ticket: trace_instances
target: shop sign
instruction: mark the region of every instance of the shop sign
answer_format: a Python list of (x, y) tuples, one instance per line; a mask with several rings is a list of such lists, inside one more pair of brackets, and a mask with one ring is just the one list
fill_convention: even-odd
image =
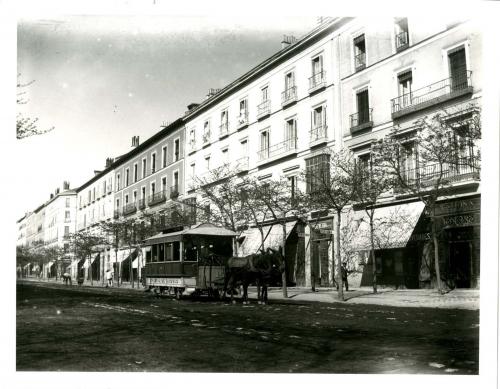
[(440, 203), (436, 204), (436, 215), (444, 215), (456, 213), (460, 213), (480, 210), (480, 198), (474, 198), (470, 199), (465, 199), (448, 202), (444, 203)]
[(334, 232), (328, 229), (319, 229), (319, 233), (321, 234), (328, 235), (334, 234), (332, 233)]
[(448, 216), (444, 216), (443, 219), (444, 226), (450, 228), (454, 227), (471, 226), (480, 224), (480, 215), (477, 213), (473, 213), (469, 214), (453, 215)]
[(409, 241), (426, 241), (431, 239), (429, 231), (425, 233), (420, 233), (411, 235)]

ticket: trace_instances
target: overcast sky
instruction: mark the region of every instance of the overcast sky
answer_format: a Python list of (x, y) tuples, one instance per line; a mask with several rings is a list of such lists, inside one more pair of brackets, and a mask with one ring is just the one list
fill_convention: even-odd
[(17, 168), (18, 178), (29, 183), (30, 191), (21, 191), (16, 199), (16, 211), (19, 217), (48, 199), (50, 193), (68, 179), (72, 187), (77, 187), (92, 177), (94, 169), (103, 169), (106, 157), (122, 154), (130, 149), (132, 135), (139, 135), (141, 142), (159, 130), (162, 122), (175, 120), (185, 112), (187, 103), (202, 101), (209, 88), (223, 87), (280, 49), (283, 34), (292, 34), (299, 38), (317, 25), (316, 17), (256, 18), (217, 18), (149, 16), (76, 16), (40, 19), (20, 19), (18, 25), (18, 49), (17, 66), (23, 82), (35, 81), (26, 89), (29, 103), (19, 107), (30, 117), (39, 117), (39, 128), (56, 127), (52, 132), (16, 142), (17, 154), (28, 157), (20, 159)]

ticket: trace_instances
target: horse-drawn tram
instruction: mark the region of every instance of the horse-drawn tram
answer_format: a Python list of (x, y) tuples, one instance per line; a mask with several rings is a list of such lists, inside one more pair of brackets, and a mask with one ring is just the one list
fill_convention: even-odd
[(146, 240), (143, 246), (144, 254), (146, 260), (144, 277), (146, 286), (160, 293), (170, 294), (180, 298), (183, 294), (202, 293), (217, 295), (224, 285), (225, 266), (228, 260), (233, 254), (233, 240), (237, 234), (229, 230), (205, 223), (190, 229), (168, 233), (160, 233)]

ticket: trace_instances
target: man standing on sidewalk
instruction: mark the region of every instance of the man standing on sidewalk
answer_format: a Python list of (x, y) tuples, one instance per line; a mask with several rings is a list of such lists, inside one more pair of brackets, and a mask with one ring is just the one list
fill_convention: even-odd
[(106, 274), (107, 279), (107, 283), (106, 287), (112, 287), (113, 285), (113, 274), (111, 270), (109, 269), (107, 269)]

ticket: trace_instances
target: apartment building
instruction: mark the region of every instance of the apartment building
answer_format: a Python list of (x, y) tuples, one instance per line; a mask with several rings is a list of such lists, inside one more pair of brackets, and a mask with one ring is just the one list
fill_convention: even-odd
[(70, 249), (70, 234), (75, 233), (76, 223), (76, 191), (69, 188), (69, 182), (65, 181), (63, 184), (63, 192), (57, 188), (54, 194), (51, 194), (50, 199), (44, 206), (45, 213), (44, 224), (44, 234), (43, 243), (45, 248), (55, 247), (63, 249), (63, 253), (58, 260), (58, 264), (53, 260), (45, 263), (42, 270), (45, 277), (61, 276), (71, 264), (71, 262), (74, 256)]
[[(178, 212), (183, 212), (181, 201), (184, 197), (184, 169), (185, 135), (183, 119), (178, 119), (167, 126), (141, 144), (138, 137), (134, 137), (131, 151), (117, 159), (113, 165), (115, 185), (113, 191), (114, 213), (114, 219), (144, 217), (160, 231), (172, 228)], [(124, 244), (111, 258), (112, 265), (115, 269), (115, 274), (121, 273), (123, 281), (127, 281), (131, 278), (129, 261), (131, 261), (135, 280), (141, 273), (141, 269), (144, 265), (137, 252)], [(121, 269), (115, 267), (120, 262)]]
[[(354, 19), (338, 37), (339, 55), (340, 90), (342, 102), (342, 136), (344, 145), (352, 150), (361, 162), (370, 160), (370, 146), (396, 127), (409, 138), (418, 129), (414, 123), (420, 118), (442, 112), (446, 121), (461, 123), (456, 129), (457, 159), (456, 164), (445, 167), (444, 174), (453, 186), (438, 203), (440, 247), (440, 265), (446, 275), (452, 278), (457, 287), (479, 287), (480, 198), (479, 162), (477, 158), (478, 145), (468, 144), (464, 118), (471, 118), (480, 109), (482, 85), (481, 59), (482, 55), (481, 38), (476, 25), (469, 21), (410, 17), (406, 18), (387, 18), (374, 21), (367, 19)], [(412, 216), (413, 224), (405, 236), (376, 249), (377, 275), (380, 284), (399, 287), (414, 288), (431, 286), (428, 272), (422, 264), (430, 260), (429, 220), (422, 204), (407, 194), (396, 190), (381, 198), (375, 214), (382, 218), (394, 211), (403, 211)], [(408, 142), (403, 162), (406, 175), (422, 180), (431, 179), (436, 170), (431, 166), (419, 166), (419, 152), (412, 142)], [(365, 266), (361, 285), (371, 285), (372, 265)], [(367, 243), (360, 240), (352, 243), (359, 249), (360, 257), (367, 259)], [(356, 212), (357, 223), (367, 218), (365, 212)], [(366, 230), (367, 224), (363, 223), (359, 231)]]
[[(204, 201), (197, 195), (193, 183), (196, 177), (211, 177), (213, 171), (226, 164), (234, 174), (253, 176), (260, 180), (278, 179), (283, 176), (287, 177), (292, 191), (299, 186), (299, 174), (307, 168), (313, 168), (328, 155), (330, 147), (341, 142), (339, 94), (339, 69), (334, 62), (337, 47), (332, 43), (337, 31), (350, 22), (350, 17), (327, 20), (301, 39), (285, 36), (280, 51), (221, 90), (209, 94), (207, 99), (194, 107), (184, 117), (186, 128), (186, 161), (188, 194), (200, 201)], [(302, 285), (308, 285), (314, 267), (310, 258), (316, 254), (305, 241), (303, 226), (292, 220), (287, 225), (287, 257), (288, 279)], [(239, 255), (245, 255), (256, 251), (260, 244), (260, 235), (254, 227), (242, 233)], [(272, 246), (281, 241), (282, 231), (281, 226), (269, 224), (266, 228), (265, 234), (271, 237), (265, 243), (265, 247)], [(325, 260), (323, 274), (325, 284), (331, 272), (331, 261)]]
[(18, 220), (16, 222), (17, 239), (16, 246), (26, 246), (27, 244), (27, 221), (29, 217), (30, 213), (28, 212), (22, 217)]
[[(101, 232), (99, 228), (100, 223), (112, 220), (114, 211), (113, 198), (112, 194), (113, 190), (114, 170), (112, 166), (113, 158), (107, 158), (104, 171), (94, 171), (94, 176), (89, 180), (76, 189), (77, 195), (77, 214), (76, 231), (87, 231), (100, 234)], [(74, 259), (71, 269), (72, 277), (76, 278), (79, 275), (89, 280), (92, 271), (92, 280), (102, 280), (106, 261), (109, 261), (111, 251), (109, 247), (102, 247), (100, 251), (96, 253), (89, 259)]]

